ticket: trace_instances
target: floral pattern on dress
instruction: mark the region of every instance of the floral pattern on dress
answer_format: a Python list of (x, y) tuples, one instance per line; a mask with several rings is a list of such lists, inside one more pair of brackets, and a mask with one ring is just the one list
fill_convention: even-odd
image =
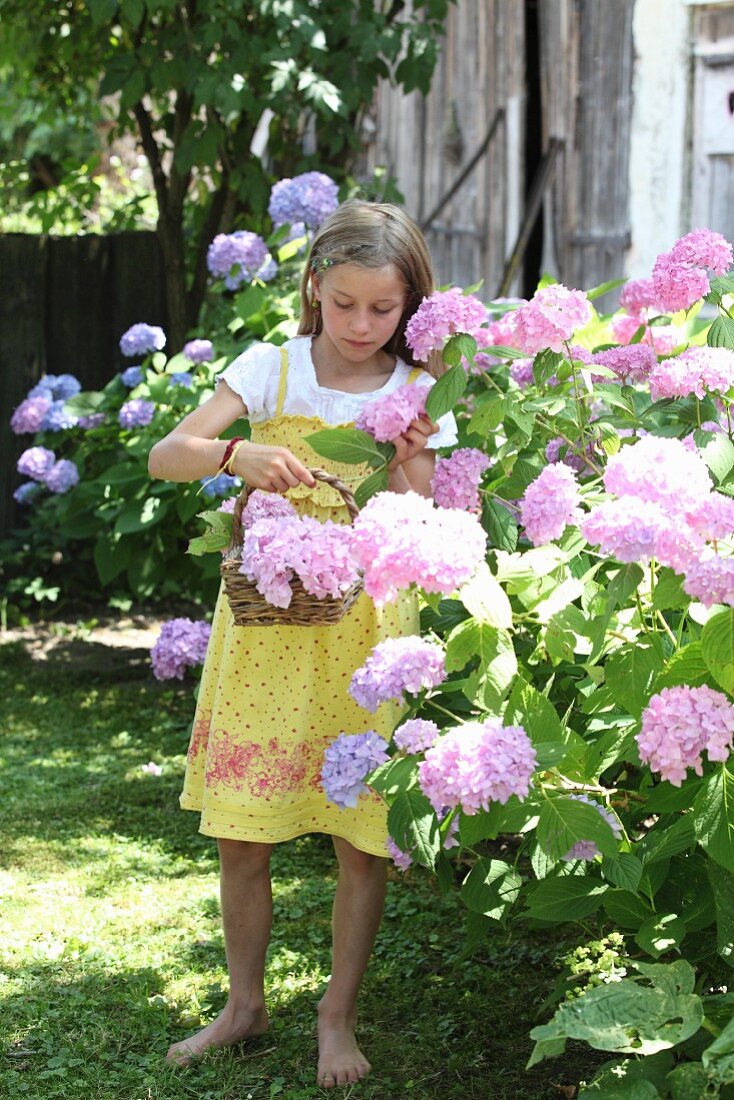
[(320, 791), (324, 748), (330, 742), (328, 737), (307, 743), (283, 744), (273, 737), (264, 743), (242, 739), (223, 728), (210, 733), (206, 765), (206, 784), (218, 784), (236, 791), (248, 790), (252, 796), (268, 798), (312, 789)]

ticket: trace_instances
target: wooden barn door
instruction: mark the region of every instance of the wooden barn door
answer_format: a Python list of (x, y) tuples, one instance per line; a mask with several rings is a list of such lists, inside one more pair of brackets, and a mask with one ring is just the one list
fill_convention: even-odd
[(382, 164), (395, 176), (409, 212), (423, 225), (433, 255), (438, 282), (468, 285), (484, 279), (483, 295), (489, 297), (496, 292), (508, 252), (514, 244), (522, 212), (524, 87), (524, 0), (463, 0), (451, 7), (444, 41), (429, 95), (403, 95), (385, 85), (380, 88), (368, 126), (370, 130), (364, 161), (367, 170)]
[(629, 142), (632, 100), (633, 39), (632, 28), (633, 0), (539, 0), (539, 28), (545, 152), (555, 160), (544, 204), (544, 235), (543, 268), (570, 286), (584, 289), (625, 273), (625, 253), (629, 246), (628, 196)]
[(734, 241), (734, 6), (729, 8), (696, 12), (694, 19), (695, 80), (693, 104), (693, 149), (691, 171), (690, 219), (692, 228), (707, 227), (722, 233), (729, 241)]

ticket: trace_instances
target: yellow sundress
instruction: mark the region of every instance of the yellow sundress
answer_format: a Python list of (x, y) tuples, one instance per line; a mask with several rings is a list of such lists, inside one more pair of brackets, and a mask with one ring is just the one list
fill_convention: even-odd
[[(353, 673), (365, 662), (376, 644), (386, 638), (419, 633), (418, 606), (413, 594), (404, 594), (381, 610), (363, 593), (340, 622), (329, 626), (235, 626), (224, 592), (219, 590), (192, 729), (180, 807), (201, 812), (200, 832), (208, 836), (271, 843), (285, 841), (307, 833), (326, 833), (344, 838), (358, 849), (376, 855), (386, 855), (386, 804), (373, 790), (362, 794), (355, 809), (340, 809), (326, 799), (320, 781), (324, 749), (341, 733), (360, 733), (371, 729), (388, 739), (402, 711), (402, 704), (384, 703), (374, 715), (356, 704), (347, 690)], [(328, 426), (320, 417), (284, 413), (289, 358), (282, 348), (277, 408), (272, 418), (252, 425), (252, 441), (287, 447), (306, 465), (319, 466), (349, 481), (369, 473), (367, 467), (348, 466), (320, 457), (303, 437)], [(335, 522), (350, 522), (342, 497), (331, 487), (319, 482), (313, 489), (301, 484), (287, 494), (300, 513)], [(408, 378), (412, 383), (421, 371), (416, 367)]]

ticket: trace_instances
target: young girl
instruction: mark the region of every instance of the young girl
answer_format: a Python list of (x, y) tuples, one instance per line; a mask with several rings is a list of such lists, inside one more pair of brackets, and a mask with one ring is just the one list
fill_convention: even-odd
[[(329, 985), (318, 1007), (319, 1062), (317, 1080), (324, 1088), (358, 1081), (371, 1069), (354, 1038), (358, 992), (382, 915), (386, 877), (386, 808), (376, 793), (363, 794), (356, 809), (341, 810), (328, 802), (319, 783), (325, 747), (342, 732), (362, 732), (370, 727), (388, 738), (399, 716), (399, 708), (384, 705), (375, 717), (364, 712), (347, 693), (351, 677), (382, 638), (419, 632), (416, 600), (408, 595), (379, 611), (364, 593), (336, 626), (235, 627), (225, 596), (219, 592), (194, 720), (181, 806), (201, 813), (201, 832), (218, 839), (221, 873), (221, 902), (230, 990), (222, 1015), (198, 1033), (170, 1048), (168, 1059), (184, 1064), (205, 1051), (263, 1033), (268, 1025), (262, 981), (272, 913), (269, 860), (273, 844), (312, 832), (332, 834), (340, 873), (333, 906), (333, 960)], [(281, 347), (255, 344), (223, 371), (215, 394), (152, 449), (148, 466), (153, 477), (186, 482), (215, 474), (225, 465), (251, 487), (289, 495), (301, 513), (347, 523), (348, 514), (340, 494), (312, 477), (309, 466), (323, 467), (350, 481), (369, 472), (368, 468), (342, 465), (317, 455), (303, 437), (326, 426), (353, 424), (367, 402), (406, 383), (430, 387), (434, 378), (414, 362), (405, 343), (405, 325), (423, 298), (433, 292), (433, 276), (425, 242), (415, 223), (397, 206), (351, 201), (340, 206), (314, 236), (301, 285), (302, 313), (298, 336)], [(435, 449), (456, 442), (455, 422), (450, 414), (435, 425), (422, 416), (395, 442), (396, 454), (389, 468), (389, 490), (430, 495)], [(229, 449), (218, 435), (243, 415), (251, 421), (251, 440)]]

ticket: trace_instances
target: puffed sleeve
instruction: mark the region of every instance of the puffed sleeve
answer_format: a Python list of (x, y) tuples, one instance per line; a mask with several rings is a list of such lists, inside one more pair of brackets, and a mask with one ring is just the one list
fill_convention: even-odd
[[(458, 431), (454, 414), (450, 412), (439, 418), (438, 423), (439, 431), (428, 438), (426, 446), (430, 449), (439, 449), (455, 445), (458, 441)], [(423, 371), (416, 379), (414, 384), (430, 389), (436, 381), (428, 372)]]
[(234, 359), (217, 377), (217, 381), (224, 380), (232, 390), (240, 396), (248, 411), (248, 418), (255, 422), (264, 420), (274, 415), (280, 370), (280, 349), (276, 346), (265, 343), (255, 343)]

